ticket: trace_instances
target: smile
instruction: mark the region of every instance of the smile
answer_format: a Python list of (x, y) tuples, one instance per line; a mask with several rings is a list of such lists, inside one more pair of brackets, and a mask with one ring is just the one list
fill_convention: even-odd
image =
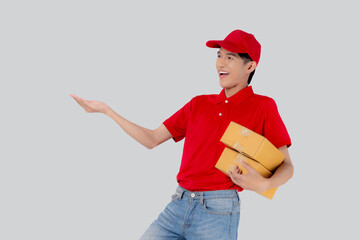
[(229, 72), (221, 71), (219, 71), (219, 74), (220, 78), (223, 78), (229, 75)]

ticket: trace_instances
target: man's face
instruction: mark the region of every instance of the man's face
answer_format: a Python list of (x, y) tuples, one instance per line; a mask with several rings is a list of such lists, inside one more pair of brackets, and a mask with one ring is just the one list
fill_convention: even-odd
[(244, 60), (236, 53), (231, 52), (221, 47), (217, 54), (216, 68), (219, 75), (220, 83), (221, 88), (232, 88), (238, 86), (241, 88), (246, 87), (249, 74), (252, 72), (251, 68), (251, 64), (253, 64), (256, 62), (249, 62), (246, 64), (244, 64)]

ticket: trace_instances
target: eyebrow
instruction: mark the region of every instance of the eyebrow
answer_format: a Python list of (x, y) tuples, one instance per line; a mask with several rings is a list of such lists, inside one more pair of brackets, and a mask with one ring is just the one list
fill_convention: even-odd
[[(231, 53), (226, 53), (226, 55), (230, 55), (235, 57), (238, 56), (237, 54), (233, 53), (229, 52)], [(219, 51), (216, 53), (219, 54), (221, 52)]]

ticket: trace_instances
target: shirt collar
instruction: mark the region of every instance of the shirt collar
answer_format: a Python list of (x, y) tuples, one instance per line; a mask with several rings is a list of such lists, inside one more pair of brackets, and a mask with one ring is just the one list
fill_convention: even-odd
[(226, 97), (225, 93), (225, 89), (223, 88), (221, 92), (217, 95), (216, 102), (217, 103), (223, 102), (226, 100), (233, 103), (238, 104), (242, 102), (247, 98), (253, 95), (254, 95), (254, 93), (252, 87), (253, 86), (249, 86), (242, 89), (236, 93), (232, 96), (228, 98)]

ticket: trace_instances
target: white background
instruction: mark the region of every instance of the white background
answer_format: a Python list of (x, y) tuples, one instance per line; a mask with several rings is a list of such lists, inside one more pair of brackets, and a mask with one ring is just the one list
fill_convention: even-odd
[(358, 28), (359, 20), (356, 1), (243, 1), (84, 1), (77, 0), (47, 1), (19, 1), (13, 0), (0, 3), (0, 186), (0, 240), (55, 239), (138, 239), (169, 201), (177, 185), (176, 178), (181, 158), (183, 141), (176, 144), (171, 140), (150, 151), (130, 137), (110, 118), (100, 113), (86, 113), (69, 94), (74, 93), (83, 98), (103, 101), (125, 118), (146, 128), (154, 129), (196, 95), (221, 92), (215, 67), (216, 50), (205, 47), (206, 40), (222, 39), (235, 28), (253, 33), (262, 46), (262, 55), (252, 83), (254, 92), (274, 98), (292, 139), (293, 146), (289, 149), (295, 168), (295, 176), (285, 185), (280, 187), (272, 201), (248, 190), (241, 193), (242, 203), (238, 239), (357, 239), (359, 206), (357, 169), (359, 165), (358, 144), (359, 129), (358, 64), (360, 34)]

